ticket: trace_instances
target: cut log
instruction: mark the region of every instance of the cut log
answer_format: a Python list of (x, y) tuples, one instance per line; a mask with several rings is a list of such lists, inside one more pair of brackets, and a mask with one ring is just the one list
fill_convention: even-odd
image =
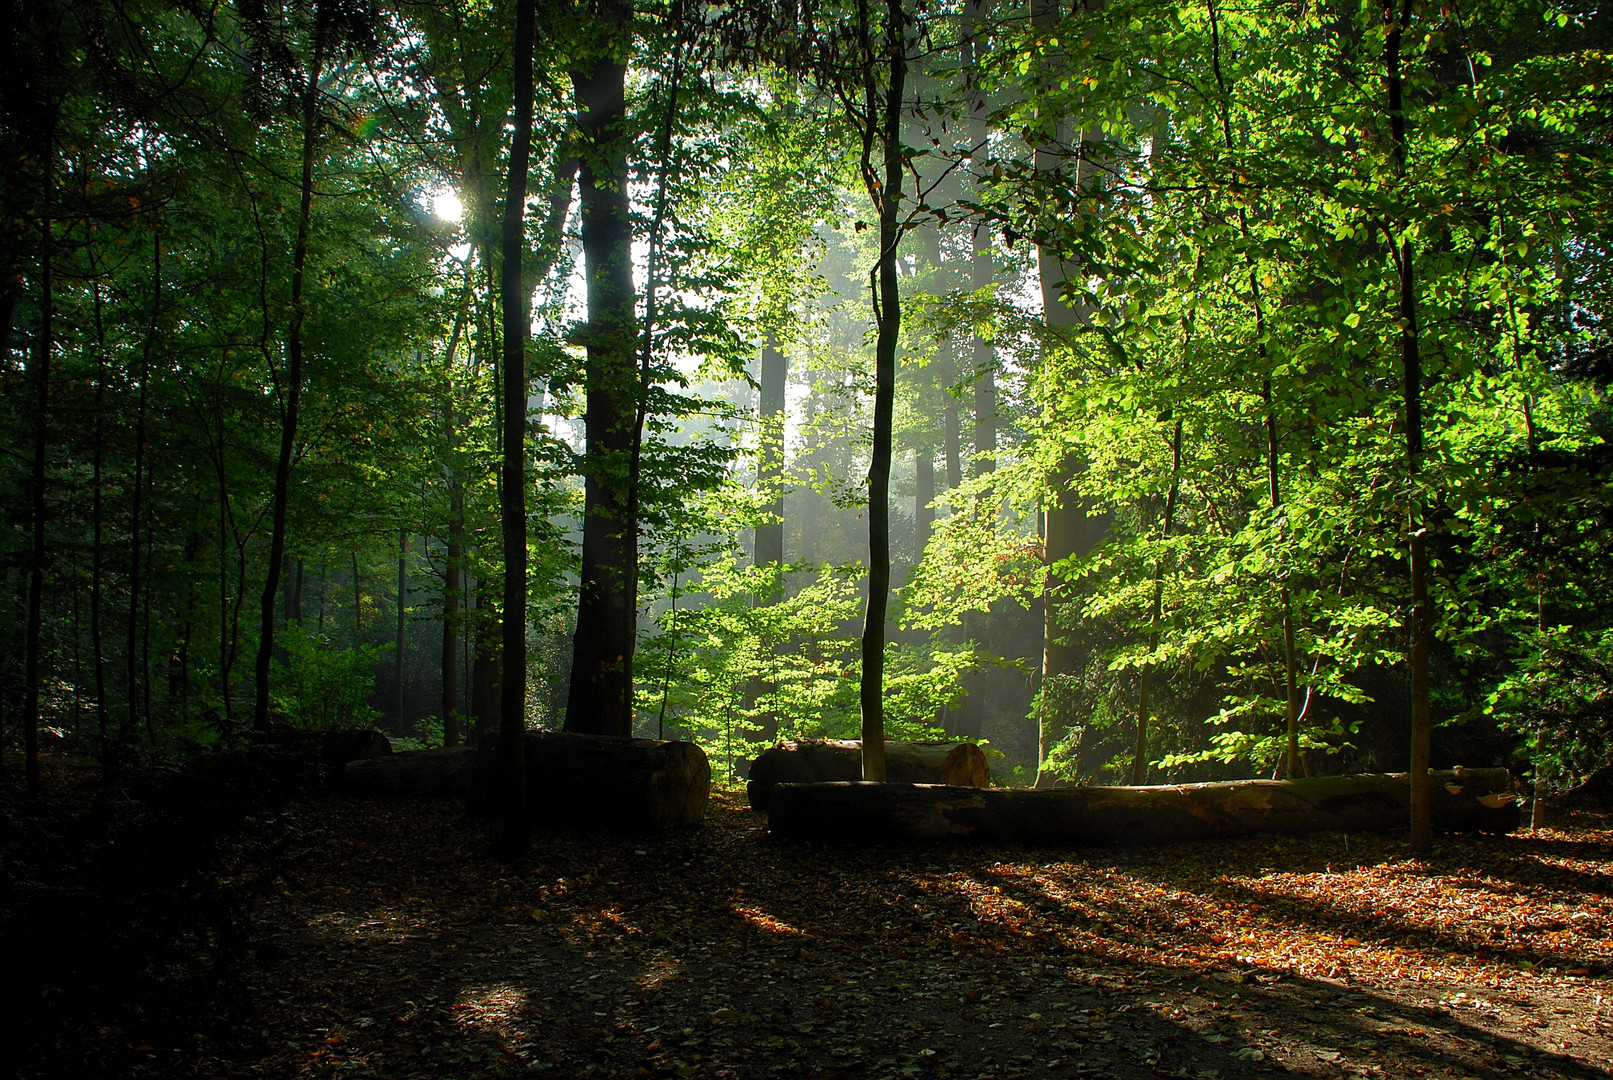
[[(694, 743), (529, 730), (525, 737), (528, 802), (533, 821), (540, 826), (625, 831), (657, 831), (700, 823), (705, 814), (711, 782), (709, 763), (703, 751)], [(496, 813), (496, 751), (488, 750), (477, 763), (477, 775), (469, 793), (472, 812)]]
[[(748, 790), (751, 807), (766, 811), (773, 788), (780, 783), (848, 782), (861, 780), (861, 740), (816, 740), (781, 743), (760, 753), (751, 766)], [(978, 788), (988, 787), (990, 780), (988, 759), (976, 744), (968, 742), (885, 742), (887, 782), (903, 784), (937, 784)]]
[(350, 762), (389, 755), (393, 753), (389, 738), (374, 727), (329, 731), (309, 731), (277, 727), (263, 738), (271, 746), (301, 754), (333, 770), (339, 770)]
[[(899, 840), (955, 840), (1060, 847), (1100, 844), (1152, 844), (1266, 833), (1294, 834), (1327, 831), (1388, 831), (1408, 826), (1409, 788), (1405, 774), (1362, 774), (1286, 781), (1259, 780), (1144, 787), (1095, 787), (1052, 789), (976, 789), (948, 786), (850, 782), (777, 785), (771, 794), (769, 828), (778, 837), (855, 842)], [(1519, 813), (1510, 775), (1503, 769), (1440, 771), (1430, 776), (1433, 826), (1450, 831), (1508, 832), (1519, 827)]]
[(393, 753), (387, 756), (351, 762), (342, 773), (339, 786), (344, 794), (362, 796), (382, 796), (461, 797), (469, 792), (477, 753), (474, 749), (464, 746)]
[[(655, 831), (695, 824), (703, 819), (710, 793), (710, 767), (704, 752), (692, 743), (528, 730), (525, 737), (528, 799), (533, 822), (542, 826), (643, 831)], [(385, 758), (351, 763), (342, 777), (342, 791), (354, 795), (464, 796), (472, 813), (498, 813), (497, 750), (458, 747), (397, 753)]]

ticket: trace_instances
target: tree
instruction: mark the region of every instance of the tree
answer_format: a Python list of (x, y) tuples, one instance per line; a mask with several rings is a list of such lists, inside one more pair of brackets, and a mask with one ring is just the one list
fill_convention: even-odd
[(614, 0), (603, 0), (589, 11), (586, 42), (570, 72), (576, 101), (580, 167), (577, 179), (589, 318), (581, 338), (587, 349), (585, 496), (578, 610), (565, 730), (627, 737), (632, 731), (632, 666), (636, 640), (637, 508), (631, 501), (628, 481), (640, 435), (636, 423), (640, 400), (636, 316), (631, 251), (633, 230), (628, 178), (629, 131), (625, 84), (631, 40), (628, 9)]

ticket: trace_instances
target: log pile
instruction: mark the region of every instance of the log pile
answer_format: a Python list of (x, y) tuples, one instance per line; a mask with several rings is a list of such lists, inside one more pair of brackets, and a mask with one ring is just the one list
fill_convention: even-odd
[[(527, 731), (525, 738), (528, 802), (533, 821), (541, 826), (656, 831), (698, 823), (703, 818), (710, 793), (710, 768), (704, 752), (693, 743), (606, 737), (563, 732)], [(341, 784), (344, 793), (363, 796), (404, 795), (465, 798), (472, 813), (498, 813), (499, 782), (497, 750), (460, 747), (395, 753), (385, 758), (354, 762), (344, 771)]]
[[(774, 788), (781, 783), (851, 782), (861, 780), (861, 740), (815, 740), (781, 743), (760, 753), (751, 766), (748, 793), (751, 807), (766, 811)], [(976, 744), (965, 742), (885, 742), (887, 782), (899, 784), (937, 784), (977, 788), (988, 787), (990, 780), (988, 759)]]
[[(1295, 834), (1326, 831), (1385, 831), (1406, 827), (1409, 817), (1409, 785), (1405, 774), (1361, 774), (1286, 781), (1253, 780), (1150, 787), (1088, 787), (1053, 789), (976, 789), (950, 786), (848, 782), (777, 785), (770, 795), (769, 822), (772, 833), (785, 838), (855, 842), (902, 840), (953, 840), (1060, 847), (1100, 844), (1154, 844), (1265, 833)], [(1510, 775), (1503, 769), (1457, 770), (1431, 774), (1431, 803), (1434, 828), (1453, 831), (1508, 832), (1519, 826), (1519, 812)]]

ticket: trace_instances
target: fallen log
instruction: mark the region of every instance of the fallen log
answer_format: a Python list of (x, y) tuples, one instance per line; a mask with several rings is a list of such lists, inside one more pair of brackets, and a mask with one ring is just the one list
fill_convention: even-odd
[(564, 732), (527, 731), (525, 741), (528, 801), (534, 822), (578, 828), (602, 828), (627, 831), (657, 831), (697, 824), (703, 819), (709, 798), (712, 774), (705, 753), (693, 742), (613, 737)]
[(338, 786), (344, 794), (359, 796), (461, 797), (469, 793), (477, 752), (470, 747), (457, 747), (398, 752), (381, 757), (350, 762), (342, 773)]
[[(1383, 831), (1406, 827), (1409, 816), (1409, 785), (1405, 774), (1360, 774), (1285, 781), (1257, 780), (1146, 787), (1089, 787), (1054, 789), (977, 789), (948, 786), (846, 782), (777, 785), (769, 806), (769, 831), (784, 838), (860, 842), (894, 840), (952, 840), (1057, 847), (1103, 844), (1153, 844), (1267, 833), (1295, 834), (1326, 831)], [(1431, 774), (1431, 806), (1434, 828), (1455, 831), (1507, 832), (1519, 827), (1519, 813), (1510, 775), (1504, 769), (1458, 770)]]
[[(644, 831), (661, 830), (698, 823), (704, 816), (710, 792), (710, 768), (704, 752), (693, 743), (610, 737), (546, 731), (527, 731), (524, 740), (529, 811), (534, 822), (544, 826)], [(395, 753), (385, 758), (351, 763), (342, 776), (343, 793), (370, 796), (405, 795), (466, 798), (470, 812), (489, 816), (499, 812), (499, 761), (496, 747), (481, 750), (461, 747)]]
[[(861, 780), (861, 742), (857, 740), (816, 740), (780, 743), (760, 753), (751, 766), (748, 793), (751, 807), (766, 811), (774, 787), (781, 783), (810, 783)], [(989, 786), (989, 763), (977, 744), (966, 742), (887, 742), (885, 746), (887, 782), (903, 784), (936, 784), (981, 788)]]
[(286, 728), (275, 728), (262, 737), (262, 741), (279, 749), (287, 750), (314, 760), (332, 770), (339, 770), (350, 762), (393, 754), (391, 743), (387, 736), (373, 727), (327, 731), (310, 731)]

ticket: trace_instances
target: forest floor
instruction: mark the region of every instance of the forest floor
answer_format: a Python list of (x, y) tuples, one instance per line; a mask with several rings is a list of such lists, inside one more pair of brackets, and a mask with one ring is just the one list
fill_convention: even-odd
[[(1042, 851), (929, 847), (830, 848), (775, 842), (740, 796), (717, 795), (702, 828), (650, 838), (540, 834), (525, 864), (491, 862), (486, 828), (451, 801), (296, 798), (270, 816), (232, 826), (221, 856), (163, 911), (190, 924), (100, 931), (71, 924), (96, 912), (60, 909), (58, 924), (22, 928), (17, 889), (0, 894), (9, 950), (34, 940), (35, 966), (14, 969), (5, 1014), (29, 1027), (4, 1036), (24, 1076), (382, 1077), (394, 1080), (499, 1077), (1192, 1077), (1607, 1077), (1613, 1074), (1613, 832), (1586, 824), (1509, 836), (1442, 837), (1428, 860), (1407, 859), (1402, 837), (1328, 834), (1125, 850)], [(85, 800), (78, 832), (55, 811), (51, 836), (21, 820), (39, 852), (77, 843), (117, 848)], [(118, 980), (96, 972), (109, 945), (122, 941), (142, 958)], [(32, 887), (53, 888), (49, 868), (33, 870)], [(251, 894), (250, 907), (207, 899)]]

